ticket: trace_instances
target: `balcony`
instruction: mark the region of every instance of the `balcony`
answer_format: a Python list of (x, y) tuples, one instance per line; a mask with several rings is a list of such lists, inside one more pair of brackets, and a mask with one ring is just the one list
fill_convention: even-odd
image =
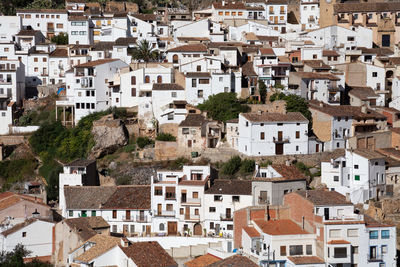
[(181, 198), (181, 204), (184, 205), (201, 205), (201, 199), (199, 198)]
[(340, 98), (338, 97), (331, 97), (328, 99), (328, 103), (335, 104), (339, 104), (340, 102)]
[(224, 220), (227, 221), (232, 221), (233, 219), (233, 218), (232, 214), (228, 214), (222, 213), (220, 215), (220, 219), (224, 221)]
[(383, 261), (383, 256), (382, 254), (378, 255), (374, 255), (368, 254), (367, 256), (368, 262), (378, 262)]
[(0, 79), (0, 85), (3, 84), (12, 84), (12, 79)]
[(47, 32), (52, 33), (54, 33), (55, 32), (54, 27), (48, 27), (47, 30)]
[(167, 210), (163, 210), (161, 211), (155, 211), (154, 213), (156, 217), (175, 217), (175, 211), (171, 210), (173, 211)]
[(185, 214), (185, 220), (188, 221), (199, 221), (200, 219), (200, 215), (192, 214)]
[(146, 216), (136, 215), (136, 222), (141, 223), (146, 223), (151, 221), (149, 219), (148, 216)]
[(273, 137), (273, 142), (276, 143), (288, 143), (290, 142), (290, 138), (288, 137), (281, 137), (279, 138)]
[(128, 222), (133, 222), (134, 220), (132, 216), (126, 217), (125, 215), (124, 217), (123, 215), (122, 220)]
[(2, 93), (0, 89), (0, 98), (10, 98), (12, 97), (11, 93), (12, 92), (4, 89)]

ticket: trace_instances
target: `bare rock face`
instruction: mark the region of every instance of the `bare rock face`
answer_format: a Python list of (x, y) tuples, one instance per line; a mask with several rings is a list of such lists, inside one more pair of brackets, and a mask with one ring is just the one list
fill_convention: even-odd
[(98, 158), (111, 153), (115, 152), (119, 147), (127, 145), (128, 141), (128, 136), (127, 131), (124, 125), (120, 119), (113, 119), (112, 115), (108, 115), (93, 123), (92, 132), (95, 144), (90, 153), (89, 158), (94, 159)]

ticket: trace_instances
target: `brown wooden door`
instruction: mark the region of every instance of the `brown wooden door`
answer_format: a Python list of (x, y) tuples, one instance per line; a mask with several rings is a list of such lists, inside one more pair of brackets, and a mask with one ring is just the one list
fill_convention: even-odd
[(277, 24), (278, 22), (278, 16), (275, 16), (274, 19), (274, 23)]
[(375, 146), (375, 141), (374, 137), (368, 137), (367, 140), (367, 149), (374, 150)]
[(281, 141), (282, 141), (283, 137), (283, 132), (282, 131), (278, 131), (278, 140)]
[(365, 149), (366, 147), (366, 142), (365, 138), (361, 138), (357, 140), (357, 148), (361, 149)]
[(168, 222), (168, 235), (177, 235), (177, 222)]
[(186, 206), (188, 207), (185, 207), (185, 219), (190, 219), (190, 207)]
[(158, 204), (157, 207), (157, 214), (160, 215), (162, 214), (162, 204)]
[(275, 154), (277, 155), (281, 155), (284, 153), (284, 149), (283, 145), (285, 144), (275, 144)]
[(192, 146), (192, 140), (188, 140), (188, 147), (191, 148)]
[(126, 213), (126, 220), (130, 220), (131, 219), (131, 215), (130, 210), (127, 210)]
[(229, 219), (231, 218), (231, 209), (230, 208), (226, 208), (226, 218)]
[(194, 232), (193, 230), (194, 235), (202, 235), (202, 226), (198, 223), (199, 224), (195, 224), (194, 227)]
[(151, 233), (151, 225), (146, 225), (146, 235), (150, 235)]
[(318, 154), (319, 150), (319, 144), (316, 144), (316, 151)]

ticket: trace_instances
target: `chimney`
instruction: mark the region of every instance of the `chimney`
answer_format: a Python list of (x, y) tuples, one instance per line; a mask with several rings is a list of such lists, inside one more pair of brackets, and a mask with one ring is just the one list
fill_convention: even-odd
[(319, 105), (320, 107), (324, 107), (324, 103), (322, 102), (320, 102)]
[(346, 201), (351, 202), (350, 196), (351, 195), (347, 193), (346, 196)]
[(306, 200), (308, 197), (308, 190), (306, 190)]
[(126, 237), (122, 237), (124, 238), (121, 238), (121, 246), (124, 247), (129, 247), (130, 243), (130, 242)]
[(225, 6), (225, 1), (223, 0), (222, 2), (222, 6)]
[(262, 110), (259, 110), (257, 111), (258, 115), (262, 115)]
[(367, 111), (366, 106), (362, 105), (364, 106), (361, 106), (361, 112), (365, 114), (367, 113)]
[(306, 217), (302, 216), (302, 228), (304, 231), (305, 223), (305, 218)]
[(289, 159), (285, 161), (285, 165), (287, 166), (291, 166), (291, 163)]

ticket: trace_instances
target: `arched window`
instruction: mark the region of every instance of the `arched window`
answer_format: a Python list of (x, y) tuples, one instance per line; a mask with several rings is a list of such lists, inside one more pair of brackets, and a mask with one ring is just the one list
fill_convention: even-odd
[(178, 55), (174, 54), (176, 55), (173, 55), (173, 63), (178, 63)]
[(159, 231), (164, 231), (165, 229), (165, 225), (162, 223), (160, 223), (159, 226)]
[(162, 77), (163, 76), (159, 75), (157, 77), (157, 83), (162, 83)]
[(145, 81), (143, 82), (147, 83), (150, 83), (150, 76), (146, 75), (145, 77)]

